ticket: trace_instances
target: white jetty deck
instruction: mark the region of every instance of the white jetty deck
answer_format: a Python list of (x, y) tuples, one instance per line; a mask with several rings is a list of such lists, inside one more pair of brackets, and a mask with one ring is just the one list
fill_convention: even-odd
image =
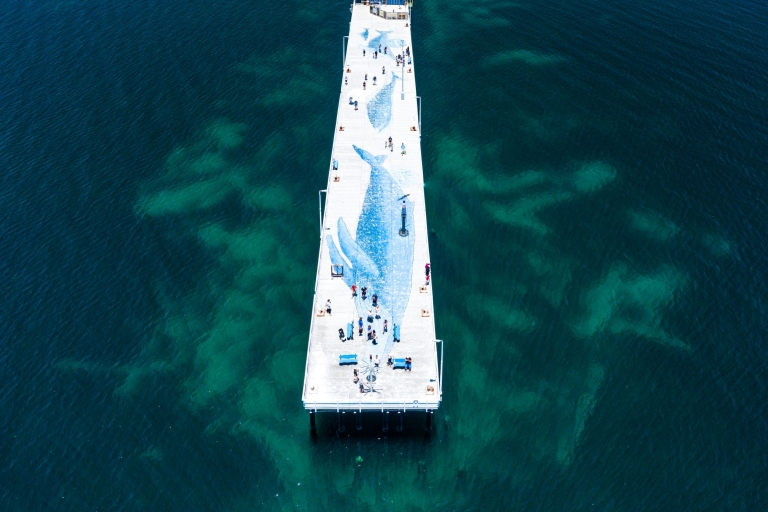
[[(419, 118), (416, 93), (414, 51), (411, 38), (408, 6), (354, 3), (342, 79), (321, 236), (318, 265), (302, 400), (309, 411), (435, 410), (442, 400), (431, 286), (425, 286), (425, 264), (430, 261), (424, 197)], [(393, 369), (386, 364), (388, 356), (412, 359), (412, 370)], [(403, 204), (406, 209), (407, 236), (400, 236)], [(340, 364), (340, 355), (356, 355), (357, 364)], [(347, 334), (351, 322), (354, 338), (341, 342), (338, 329)], [(377, 333), (377, 345), (367, 339), (368, 325)], [(358, 369), (364, 392), (353, 381), (353, 369)], [(379, 320), (372, 309), (373, 294), (378, 295)], [(331, 301), (332, 314), (324, 314), (327, 299)], [(397, 66), (396, 55), (404, 55), (405, 65)], [(358, 335), (358, 321), (362, 316), (363, 336)], [(365, 285), (368, 295), (363, 301), (361, 290)], [(357, 297), (352, 297), (352, 284), (357, 286)], [(369, 359), (379, 357), (378, 369)], [(393, 338), (398, 325), (400, 342)], [(391, 136), (393, 147), (384, 146)], [(368, 322), (369, 313), (375, 317), (372, 323)], [(350, 100), (358, 102), (357, 111)], [(383, 332), (385, 319), (389, 330)], [(375, 382), (367, 377), (375, 374)]]

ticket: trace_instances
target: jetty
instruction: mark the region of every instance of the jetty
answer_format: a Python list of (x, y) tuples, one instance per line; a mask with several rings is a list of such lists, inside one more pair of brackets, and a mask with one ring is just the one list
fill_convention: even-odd
[(345, 414), (354, 415), (356, 429), (362, 429), (362, 414), (381, 414), (383, 432), (389, 430), (390, 418), (400, 432), (405, 414), (423, 414), (425, 428), (430, 431), (432, 414), (440, 405), (442, 397), (442, 365), (443, 343), (436, 338), (420, 141), (421, 133), (420, 99), (417, 95), (415, 73), (417, 60), (411, 38), (411, 1), (398, 0), (383, 2), (359, 1), (353, 4), (349, 35), (343, 37), (340, 94), (327, 185), (318, 195), (320, 244), (302, 397), (304, 407), (309, 411), (311, 433), (316, 433), (316, 413), (337, 413), (339, 431), (345, 431)]

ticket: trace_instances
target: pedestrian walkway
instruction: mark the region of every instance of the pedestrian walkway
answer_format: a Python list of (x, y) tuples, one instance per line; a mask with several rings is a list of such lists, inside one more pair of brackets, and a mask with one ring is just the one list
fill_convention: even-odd
[[(440, 405), (441, 393), (431, 285), (426, 286), (424, 265), (430, 262), (424, 196), (414, 56), (407, 5), (370, 5), (355, 3), (343, 71), (333, 148), (329, 160), (329, 171), (303, 393), (304, 407), (312, 411), (434, 409)], [(411, 358), (411, 372), (385, 364), (389, 356), (396, 360)], [(360, 370), (360, 382), (354, 383), (353, 368)], [(330, 300), (333, 306), (329, 315), (324, 305)], [(361, 318), (364, 336), (358, 335)], [(353, 337), (342, 342), (342, 333)]]

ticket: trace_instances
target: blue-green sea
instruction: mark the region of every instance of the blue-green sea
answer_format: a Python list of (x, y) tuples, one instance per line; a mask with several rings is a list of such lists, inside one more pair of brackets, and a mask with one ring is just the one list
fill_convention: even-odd
[(320, 416), (315, 440), (300, 400), (318, 248), (317, 191), (326, 185), (342, 74), (342, 38), (349, 30), (350, 4), (227, 0), (5, 0), (0, 14), (0, 510), (11, 512), (160, 511), (164, 512), (319, 511), (768, 511), (768, 28), (768, 5), (758, 0), (591, 0), (440, 2), (416, 1), (411, 24), (417, 88), (423, 102), (422, 141), (437, 333), (445, 342), (444, 401), (427, 436), (415, 414), (403, 432), (381, 432), (380, 417), (370, 415), (359, 433), (351, 420), (339, 434), (333, 416)]

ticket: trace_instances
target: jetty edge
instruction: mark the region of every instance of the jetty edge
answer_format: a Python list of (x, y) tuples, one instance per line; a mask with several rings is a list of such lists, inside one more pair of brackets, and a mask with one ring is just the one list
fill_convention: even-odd
[(443, 341), (436, 339), (421, 151), (421, 99), (417, 96), (415, 76), (416, 59), (411, 37), (412, 0), (373, 2), (365, 0), (351, 4), (350, 34), (342, 38), (342, 79), (327, 186), (318, 192), (320, 244), (302, 397), (304, 407), (309, 411), (311, 434), (316, 435), (316, 413), (337, 413), (337, 432), (344, 432), (346, 413), (354, 414), (356, 430), (362, 430), (362, 414), (381, 414), (382, 430), (388, 432), (391, 414), (402, 432), (405, 414), (423, 413), (425, 431), (431, 431), (432, 414), (442, 402)]

